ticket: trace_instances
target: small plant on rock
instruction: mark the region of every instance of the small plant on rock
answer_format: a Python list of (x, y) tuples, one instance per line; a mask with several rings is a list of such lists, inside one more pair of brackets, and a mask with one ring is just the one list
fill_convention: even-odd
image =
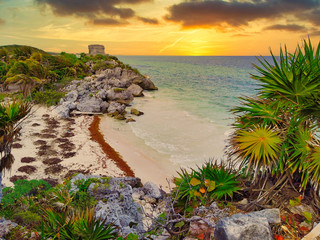
[(237, 180), (238, 175), (231, 170), (222, 164), (218, 165), (216, 161), (214, 164), (211, 160), (196, 170), (192, 169), (190, 173), (188, 173), (187, 170), (183, 169), (178, 173), (180, 177), (175, 178), (175, 184), (176, 186), (173, 191), (173, 196), (176, 201), (176, 207), (180, 208), (187, 211), (187, 212), (191, 212), (194, 208), (200, 205), (206, 205), (215, 200), (219, 200), (223, 199), (232, 198), (234, 193), (240, 190), (239, 183)]

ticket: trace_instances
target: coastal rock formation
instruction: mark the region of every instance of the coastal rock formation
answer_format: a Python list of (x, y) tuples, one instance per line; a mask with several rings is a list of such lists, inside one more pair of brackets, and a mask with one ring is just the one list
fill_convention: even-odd
[(139, 178), (128, 177), (112, 178), (96, 176), (86, 176), (80, 173), (71, 179), (71, 191), (78, 191), (76, 184), (79, 181), (85, 181), (89, 179), (95, 179), (94, 183), (89, 186), (88, 191), (94, 196), (98, 203), (95, 209), (97, 218), (106, 219), (106, 224), (114, 224), (119, 228), (121, 235), (126, 236), (130, 233), (136, 233), (142, 236), (147, 226), (147, 214), (155, 212), (160, 213), (160, 210), (157, 211), (153, 208), (158, 208), (159, 202), (164, 199), (165, 194), (154, 183), (147, 183), (143, 186)]
[(113, 116), (122, 115), (125, 120), (126, 106), (129, 106), (134, 97), (143, 97), (143, 90), (156, 90), (157, 88), (149, 77), (145, 77), (133, 70), (119, 67), (114, 67), (102, 71), (98, 71), (92, 76), (84, 78), (84, 80), (74, 80), (65, 88), (68, 92), (63, 99), (61, 99), (59, 106), (54, 110), (59, 116), (64, 118), (69, 117), (70, 112), (74, 110), (82, 112), (105, 113), (103, 112), (109, 113)]
[(269, 224), (281, 223), (280, 217), (280, 213), (279, 209), (266, 209), (259, 212), (253, 212), (246, 214), (235, 214), (230, 217), (224, 218), (219, 221), (215, 227), (214, 235), (215, 239), (224, 240), (243, 240), (247, 239), (258, 240), (264, 239), (265, 240), (273, 239), (273, 235)]
[(1, 218), (0, 221), (0, 237), (1, 239), (13, 229), (18, 226), (18, 224), (10, 221), (11, 220), (6, 220), (3, 218)]

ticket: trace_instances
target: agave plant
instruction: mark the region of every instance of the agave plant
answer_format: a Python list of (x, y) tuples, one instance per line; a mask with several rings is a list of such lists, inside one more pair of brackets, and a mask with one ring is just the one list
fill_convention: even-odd
[(298, 179), (301, 189), (305, 189), (308, 184), (312, 184), (318, 190), (320, 181), (319, 148), (319, 138), (317, 134), (320, 117), (320, 107), (319, 103), (320, 95), (320, 42), (315, 51), (310, 40), (304, 42), (302, 47), (298, 46), (293, 54), (288, 53), (286, 49), (280, 48), (280, 55), (276, 58), (271, 51), (272, 60), (270, 63), (262, 56), (259, 60), (260, 66), (254, 65), (258, 73), (251, 76), (260, 83), (260, 90), (256, 97), (244, 97), (240, 106), (232, 110), (237, 115), (234, 125), (235, 131), (230, 140), (230, 155), (250, 172), (254, 173), (254, 180), (259, 173), (266, 174), (272, 174), (279, 178), (283, 176), (292, 179)]

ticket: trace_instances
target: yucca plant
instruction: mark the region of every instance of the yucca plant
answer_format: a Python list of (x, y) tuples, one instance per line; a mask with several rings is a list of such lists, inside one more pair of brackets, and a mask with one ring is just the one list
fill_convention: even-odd
[(298, 181), (301, 190), (305, 189), (311, 183), (315, 189), (319, 189), (320, 173), (318, 159), (319, 138), (317, 134), (320, 116), (320, 106), (319, 102), (320, 96), (320, 42), (315, 50), (310, 41), (304, 41), (302, 47), (298, 46), (293, 54), (288, 53), (287, 48), (281, 49), (279, 57), (274, 56), (271, 51), (271, 63), (261, 56), (259, 60), (260, 65), (254, 65), (258, 73), (251, 76), (260, 83), (259, 91), (256, 97), (244, 97), (240, 106), (232, 110), (236, 115), (234, 126), (235, 131), (229, 142), (230, 144), (229, 152), (233, 160), (240, 163), (240, 167), (245, 167), (247, 171), (253, 173), (253, 181), (260, 174), (271, 175), (279, 179), (293, 180)]

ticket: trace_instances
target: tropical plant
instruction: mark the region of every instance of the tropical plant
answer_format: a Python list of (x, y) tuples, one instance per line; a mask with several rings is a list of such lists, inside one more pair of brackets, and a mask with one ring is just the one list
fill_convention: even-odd
[(260, 83), (259, 91), (256, 97), (249, 97), (241, 98), (242, 102), (240, 106), (233, 109), (237, 119), (233, 125), (235, 130), (230, 140), (230, 152), (233, 160), (240, 162), (240, 166), (246, 168), (247, 172), (253, 173), (253, 180), (257, 180), (257, 176), (262, 174), (275, 177), (281, 186), (289, 182), (298, 182), (302, 191), (310, 183), (315, 189), (319, 189), (320, 177), (320, 148), (318, 132), (320, 112), (320, 42), (315, 50), (310, 41), (303, 41), (302, 47), (298, 46), (293, 54), (288, 53), (286, 49), (280, 48), (280, 57), (275, 57), (271, 51), (272, 62), (268, 62), (263, 56), (259, 60), (260, 65), (254, 65), (258, 73), (251, 76)]
[(60, 99), (64, 97), (65, 93), (56, 91), (54, 90), (47, 90), (43, 91), (35, 91), (32, 93), (32, 97), (35, 103), (44, 104), (48, 106), (56, 105), (59, 103)]
[[(0, 185), (2, 180), (2, 171), (6, 169), (10, 169), (14, 160), (13, 156), (11, 154), (11, 146), (15, 136), (19, 135), (20, 129), (19, 121), (25, 117), (29, 113), (31, 109), (31, 105), (28, 103), (21, 102), (13, 100), (11, 103), (1, 103), (0, 106), (0, 155), (1, 159), (0, 160)], [(0, 191), (0, 200), (2, 196), (2, 188)]]
[(117, 235), (116, 228), (111, 225), (105, 225), (106, 220), (101, 220), (94, 216), (94, 209), (88, 209), (83, 210), (79, 210), (75, 212), (57, 212), (51, 209), (45, 209), (43, 215), (44, 219), (39, 230), (41, 232), (41, 236), (48, 238), (54, 239), (69, 240), (96, 240), (115, 239)]
[(183, 210), (190, 212), (196, 207), (200, 205), (205, 205), (210, 203), (214, 200), (219, 200), (223, 199), (232, 198), (234, 193), (240, 190), (239, 183), (237, 180), (238, 176), (231, 168), (227, 168), (223, 163), (219, 164), (217, 162), (209, 161), (200, 167), (196, 170), (192, 168), (190, 174), (186, 169), (181, 169), (181, 172), (178, 171), (179, 177), (175, 178), (174, 182), (176, 186), (173, 191), (172, 195), (176, 202), (175, 206)]
[(45, 75), (43, 68), (40, 64), (35, 61), (17, 61), (10, 69), (7, 74), (7, 78), (4, 83), (6, 87), (9, 84), (16, 84), (20, 86), (23, 94), (25, 98), (26, 97), (29, 96), (33, 87), (44, 82), (44, 80), (39, 78), (40, 77), (44, 77)]

